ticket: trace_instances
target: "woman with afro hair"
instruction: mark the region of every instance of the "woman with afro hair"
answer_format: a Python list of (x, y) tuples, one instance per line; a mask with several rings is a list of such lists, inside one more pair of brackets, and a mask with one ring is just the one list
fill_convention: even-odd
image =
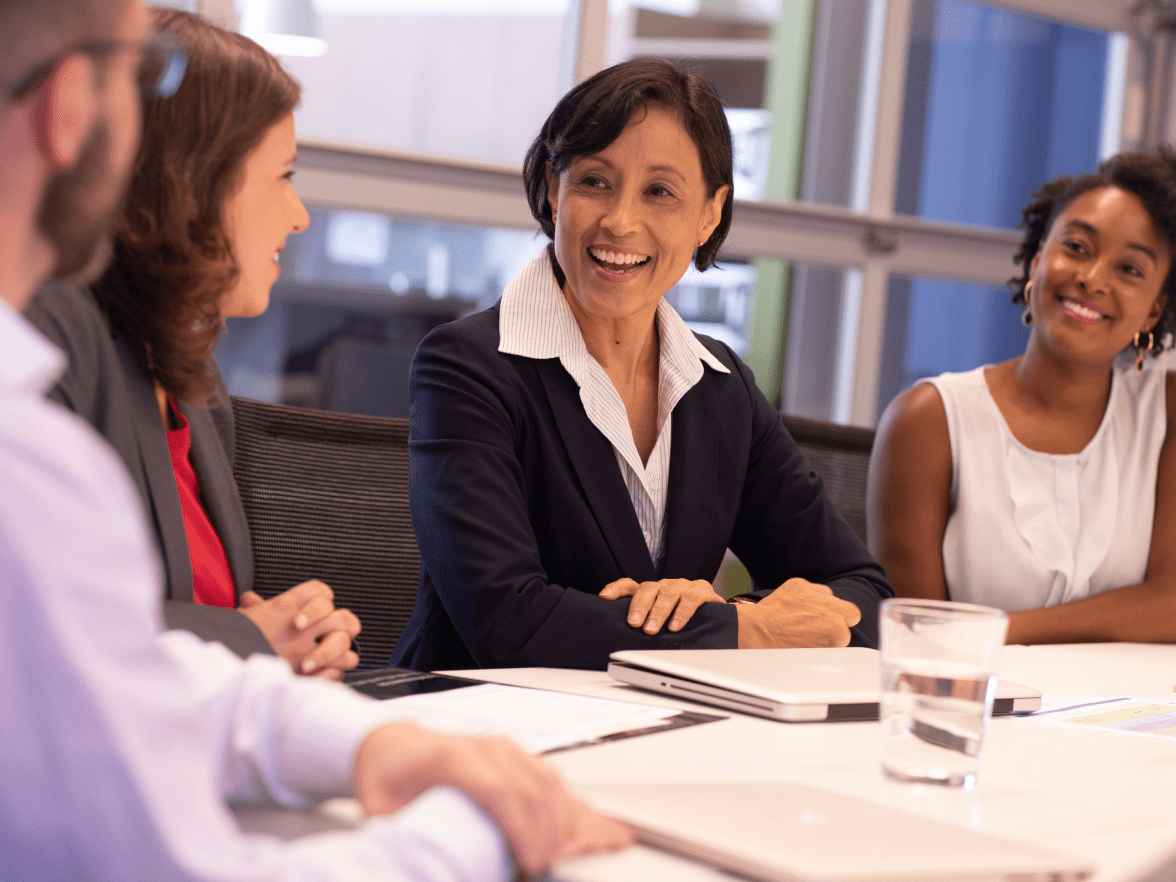
[(1024, 239), (1015, 259), (1022, 272), (1009, 283), (1031, 334), (1024, 354), (1006, 362), (924, 380), (895, 397), (880, 422), (869, 477), (869, 543), (899, 595), (981, 603), (1010, 611), (1009, 643), (1176, 640), (1176, 378), (1153, 359), (1169, 343), (1176, 320), (1171, 269), (1176, 245), (1176, 152), (1162, 150), (1118, 154), (1087, 175), (1050, 180), (1023, 210)]

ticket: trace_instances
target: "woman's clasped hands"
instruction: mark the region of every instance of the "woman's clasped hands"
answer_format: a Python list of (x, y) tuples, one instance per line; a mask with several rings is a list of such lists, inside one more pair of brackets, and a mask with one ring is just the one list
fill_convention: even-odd
[(333, 591), (320, 580), (309, 580), (267, 600), (251, 590), (242, 594), (239, 608), (259, 629), (278, 655), (287, 661), (296, 673), (336, 680), (358, 664), (358, 656), (352, 649), (352, 640), (360, 633), (360, 621), (350, 610), (335, 608)]

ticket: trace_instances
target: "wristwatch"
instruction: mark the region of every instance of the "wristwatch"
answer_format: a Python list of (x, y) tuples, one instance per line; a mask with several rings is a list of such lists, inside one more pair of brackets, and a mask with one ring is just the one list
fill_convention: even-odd
[(727, 600), (727, 603), (736, 604), (748, 604), (753, 605), (757, 602), (745, 596), (736, 596)]

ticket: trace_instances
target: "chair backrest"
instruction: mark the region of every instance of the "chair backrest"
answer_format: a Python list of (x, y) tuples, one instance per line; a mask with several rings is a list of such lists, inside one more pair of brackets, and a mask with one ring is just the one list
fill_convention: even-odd
[(408, 419), (362, 416), (277, 405), (234, 396), (232, 402), (236, 423), (235, 474), (251, 532), (255, 571), (255, 591), (269, 598), (307, 579), (318, 578), (333, 588), (336, 606), (352, 609), (363, 625), (358, 641), (361, 667), (387, 666), (394, 646), (414, 607), (418, 587), (420, 557), (413, 531), (408, 501)]
[(790, 415), (782, 415), (782, 422), (802, 452), (809, 467), (822, 478), (827, 493), (840, 513), (865, 543), (866, 540), (866, 491), (868, 464), (875, 434), (874, 429), (833, 424)]

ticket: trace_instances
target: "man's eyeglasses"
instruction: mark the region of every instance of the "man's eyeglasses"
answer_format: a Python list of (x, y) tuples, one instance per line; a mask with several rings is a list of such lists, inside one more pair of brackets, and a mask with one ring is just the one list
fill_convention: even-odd
[(122, 52), (136, 52), (140, 54), (138, 85), (143, 96), (147, 98), (165, 98), (173, 96), (182, 81), (187, 63), (187, 57), (174, 37), (166, 33), (155, 33), (148, 41), (141, 42), (117, 40), (87, 41), (67, 47), (34, 67), (6, 91), (6, 99), (12, 102), (19, 101), (31, 94), (45, 82), (62, 59), (69, 55), (77, 53), (100, 57)]

